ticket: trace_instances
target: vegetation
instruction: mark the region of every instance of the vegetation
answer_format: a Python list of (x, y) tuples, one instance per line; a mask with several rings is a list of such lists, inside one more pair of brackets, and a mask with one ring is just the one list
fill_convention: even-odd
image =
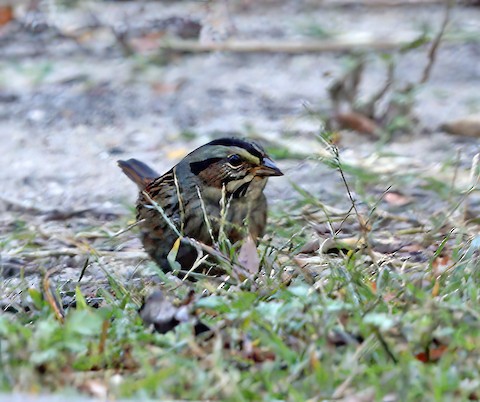
[[(109, 26), (92, 11), (88, 27), (63, 31), (36, 23), (29, 30), (47, 35), (44, 45), (62, 40), (72, 46), (60, 59), (69, 62), (76, 51), (88, 60), (91, 67), (113, 57), (129, 61), (132, 77), (115, 77), (109, 64), (103, 65), (97, 82), (85, 72), (57, 77), (54, 56), (39, 57), (36, 45), (26, 48), (27, 63), (5, 62), (0, 65), (1, 104), (13, 104), (23, 96), (1, 92), (8, 83), (8, 71), (25, 70), (23, 79), (41, 91), (32, 107), (26, 107), (28, 124), (44, 133), (82, 127), (113, 126), (113, 138), (128, 130), (126, 147), (158, 150), (158, 143), (146, 143), (166, 120), (178, 129), (176, 140), (166, 128), (162, 140), (187, 143), (201, 136), (194, 126), (199, 117), (191, 104), (203, 111), (214, 105), (238, 112), (230, 118), (236, 134), (262, 139), (254, 123), (244, 122), (242, 113), (254, 115), (270, 114), (281, 121), (282, 134), (264, 143), (291, 181), (278, 197), (270, 196), (269, 225), (258, 249), (231, 244), (224, 238), (212, 248), (196, 243), (211, 263), (221, 265), (228, 274), (218, 279), (190, 272), (191, 281), (164, 274), (140, 249), (132, 206), (127, 216), (93, 206), (80, 210), (47, 210), (0, 198), (10, 219), (0, 220), (0, 307), (0, 392), (86, 394), (100, 398), (262, 400), (436, 401), (480, 400), (480, 315), (479, 156), (468, 145), (463, 152), (443, 143), (442, 159), (418, 152), (410, 160), (395, 152), (388, 141), (414, 137), (418, 127), (418, 94), (430, 78), (441, 40), (451, 38), (477, 43), (479, 33), (448, 31), (453, 2), (446, 1), (441, 26), (420, 35), (395, 53), (398, 41), (369, 44), (380, 53), (350, 51), (340, 59), (348, 64), (345, 73), (325, 86), (327, 111), (305, 101), (306, 133), (289, 126), (293, 113), (287, 104), (295, 94), (288, 89), (278, 104), (263, 90), (241, 84), (231, 90), (245, 102), (236, 106), (216, 81), (205, 96), (202, 85), (187, 87), (204, 72), (193, 61), (210, 51), (206, 65), (213, 68), (218, 51), (253, 52), (263, 65), (267, 60), (257, 52), (299, 53), (299, 41), (288, 42), (273, 26), (271, 35), (281, 40), (236, 42), (202, 43), (196, 38), (173, 40), (169, 36), (178, 27), (198, 36), (201, 25), (196, 19), (174, 17), (137, 27), (135, 18), (124, 12), (124, 22)], [(363, 42), (361, 36), (338, 40), (334, 32), (314, 22), (292, 25), (313, 39), (302, 51), (342, 51)], [(161, 288), (172, 320), (160, 332), (138, 313), (149, 295)], [(124, 153), (123, 144), (109, 137), (104, 143), (91, 136), (94, 160)], [(397, 78), (402, 58), (427, 49), (417, 77)], [(158, 79), (168, 64), (178, 64), (187, 52), (197, 53), (189, 59), (195, 74), (165, 72), (178, 80)], [(369, 142), (369, 155), (342, 152), (342, 135), (359, 146)], [(137, 97), (108, 85), (108, 74), (121, 81), (120, 86), (143, 85)], [(118, 115), (131, 113), (130, 119), (141, 120), (143, 107), (150, 107), (146, 125), (124, 126)], [(66, 135), (58, 139), (42, 138), (61, 159), (64, 144), (73, 144)], [(312, 121), (327, 127), (317, 136), (308, 130)], [(224, 68), (236, 68), (238, 59), (218, 59)], [(311, 66), (301, 59), (295, 70), (297, 78)], [(69, 178), (53, 183), (59, 199)], [(71, 11), (83, 2), (61, 1), (57, 4)], [(13, 24), (13, 6), (5, 6), (5, 22)], [(24, 177), (25, 186), (39, 192), (31, 177)], [(378, 85), (366, 97), (363, 91), (370, 81)], [(384, 68), (375, 76), (366, 76), (380, 62)], [(470, 109), (479, 112), (478, 98), (471, 97)], [(9, 35), (27, 35), (20, 24)], [(452, 95), (439, 88), (437, 95), (446, 100)], [(22, 152), (31, 143), (19, 141)], [(224, 22), (232, 25), (231, 17), (223, 15)], [(175, 269), (175, 250), (169, 256)], [(344, 0), (342, 12), (352, 5)], [(322, 181), (316, 186), (312, 172)], [(173, 112), (185, 106), (185, 114)], [(173, 158), (184, 154), (175, 150)], [(254, 39), (257, 31), (247, 32)]]
[[(331, 156), (311, 163), (328, 165), (328, 174), (340, 175), (350, 207), (343, 212), (326, 204), (298, 186), (299, 200), (289, 206), (276, 205), (270, 225), (273, 240), (261, 245), (261, 273), (239, 281), (202, 278), (193, 283), (181, 283), (158, 272), (168, 294), (184, 301), (190, 288), (195, 294), (190, 313), (210, 327), (211, 331), (195, 336), (192, 323), (185, 323), (164, 334), (159, 334), (144, 326), (137, 312), (143, 297), (152, 291), (151, 277), (143, 276), (140, 281), (132, 281), (111, 271), (107, 260), (98, 260), (99, 252), (92, 248), (88, 258), (97, 260), (96, 269), (105, 269), (110, 286), (91, 289), (87, 298), (77, 285), (75, 292), (66, 292), (67, 283), (56, 283), (53, 289), (47, 273), (40, 290), (23, 280), (13, 290), (7, 280), (1, 287), (21, 294), (24, 309), (11, 304), (0, 318), (2, 372), (0, 376), (1, 389), (56, 390), (74, 387), (98, 396), (200, 399), (330, 399), (354, 395), (358, 398), (412, 400), (476, 399), (479, 385), (480, 315), (477, 296), (480, 283), (478, 221), (461, 219), (468, 213), (468, 198), (477, 182), (478, 165), (469, 173), (475, 181), (465, 188), (453, 181), (450, 196), (444, 199), (444, 183), (410, 172), (400, 176), (390, 173), (377, 174), (375, 186), (386, 185), (402, 188), (403, 196), (389, 189), (378, 196), (369, 179), (368, 168), (354, 169), (343, 162), (335, 147), (324, 143)], [(437, 203), (438, 214), (411, 217), (409, 211), (417, 210), (416, 200), (405, 195), (424, 182), (430, 199)], [(33, 250), (32, 236), (20, 222), (15, 238), (3, 240), (19, 242)], [(350, 186), (356, 180), (366, 190), (354, 200)], [(71, 300), (63, 313), (57, 302), (69, 295)], [(103, 243), (120, 242), (129, 233), (104, 239)], [(444, 171), (461, 176), (458, 166), (451, 166)], [(116, 229), (119, 223), (115, 222), (109, 230)], [(153, 263), (144, 263), (154, 271)], [(312, 246), (312, 239), (321, 245)]]

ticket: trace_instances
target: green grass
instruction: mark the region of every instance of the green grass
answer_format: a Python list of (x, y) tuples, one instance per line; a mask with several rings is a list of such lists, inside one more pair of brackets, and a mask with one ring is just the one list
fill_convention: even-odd
[[(192, 324), (184, 323), (162, 336), (145, 327), (137, 313), (142, 298), (154, 288), (150, 276), (131, 281), (109, 268), (109, 259), (100, 260), (92, 253), (97, 269), (106, 270), (108, 285), (99, 285), (87, 295), (73, 283), (71, 287), (76, 300), (76, 308), (67, 308), (62, 323), (46, 298), (44, 286), (33, 286), (23, 279), (14, 286), (28, 310), (0, 315), (0, 390), (14, 390), (94, 393), (89, 385), (95, 380), (101, 383), (108, 397), (175, 399), (274, 400), (331, 400), (353, 395), (371, 400), (464, 400), (480, 398), (480, 315), (479, 298), (480, 278), (478, 225), (464, 223), (457, 213), (462, 209), (465, 191), (448, 192), (450, 182), (413, 172), (383, 174), (376, 184), (369, 168), (344, 164), (335, 153), (328, 165), (333, 176), (342, 168), (348, 189), (353, 181), (364, 189), (356, 203), (357, 213), (347, 219), (331, 211), (322, 199), (297, 185), (297, 201), (289, 204), (280, 203), (271, 211), (270, 232), (275, 232), (275, 238), (260, 247), (264, 269), (270, 273), (223, 286), (212, 280), (202, 279), (193, 283), (181, 284), (160, 274), (164, 290), (175, 299), (184, 300), (190, 288), (196, 292), (191, 313), (212, 328), (212, 333), (194, 336)], [(329, 222), (344, 222), (336, 238), (343, 239), (343, 231), (363, 239), (362, 247), (326, 253), (298, 254), (302, 244), (319, 237), (311, 227)], [(441, 216), (442, 226), (425, 205), (412, 205), (391, 210), (387, 220), (381, 212), (389, 209), (375, 187), (378, 183), (401, 187), (406, 194), (422, 186)], [(35, 244), (27, 225), (19, 223), (13, 232), (2, 236), (2, 244), (18, 243)], [(375, 247), (377, 239), (417, 247), (413, 249), (381, 252)], [(402, 217), (408, 217), (413, 209), (422, 226), (406, 225)], [(94, 246), (121, 244), (122, 237), (106, 237)], [(98, 308), (88, 307), (90, 297), (101, 297), (105, 302)], [(6, 295), (11, 295), (11, 282), (4, 281), (0, 289)], [(118, 230), (119, 222), (111, 222), (111, 233)], [(59, 289), (67, 284), (55, 283), (53, 276), (49, 282)], [(141, 267), (156, 269), (151, 263), (144, 263)], [(373, 224), (359, 225), (363, 218)], [(346, 212), (350, 203), (345, 193)]]

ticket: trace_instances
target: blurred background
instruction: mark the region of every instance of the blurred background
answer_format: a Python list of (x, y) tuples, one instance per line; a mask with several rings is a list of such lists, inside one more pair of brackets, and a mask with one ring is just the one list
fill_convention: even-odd
[[(0, 175), (2, 198), (8, 203), (43, 209), (73, 209), (96, 207), (116, 213), (137, 197), (135, 188), (116, 167), (116, 160), (137, 157), (164, 171), (192, 149), (214, 137), (229, 135), (247, 136), (264, 142), (291, 178), (319, 195), (335, 185), (319, 175), (313, 175), (308, 158), (321, 154), (324, 146), (317, 138), (326, 133), (350, 161), (363, 161), (378, 149), (379, 144), (408, 157), (408, 164), (418, 165), (447, 158), (459, 147), (464, 148), (466, 165), (476, 151), (480, 102), (480, 10), (474, 2), (371, 0), (301, 0), (135, 1), (1, 0), (0, 15), (0, 110), (2, 153)], [(285, 194), (271, 185), (273, 201)], [(281, 190), (287, 178), (275, 182)]]

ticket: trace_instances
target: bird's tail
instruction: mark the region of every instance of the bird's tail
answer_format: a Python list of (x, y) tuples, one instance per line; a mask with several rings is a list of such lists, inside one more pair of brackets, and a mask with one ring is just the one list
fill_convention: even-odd
[(120, 160), (117, 161), (118, 165), (126, 175), (128, 177), (137, 185), (140, 190), (143, 190), (151, 181), (160, 176), (157, 172), (144, 163), (136, 159), (133, 158), (126, 161)]

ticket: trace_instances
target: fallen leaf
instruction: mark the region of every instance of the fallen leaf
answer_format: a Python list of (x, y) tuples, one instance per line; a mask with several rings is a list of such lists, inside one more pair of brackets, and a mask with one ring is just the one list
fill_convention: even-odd
[(379, 126), (371, 119), (367, 117), (360, 113), (351, 111), (352, 112), (340, 113), (335, 115), (335, 119), (341, 127), (341, 128), (348, 129), (361, 133), (377, 136), (380, 130)]
[(241, 247), (239, 251), (238, 260), (239, 262), (249, 273), (254, 274), (258, 273), (260, 268), (260, 260), (257, 249), (256, 244), (251, 235), (249, 235), (245, 240)]
[(450, 134), (467, 136), (472, 137), (480, 137), (480, 114), (470, 115), (460, 119), (450, 122), (445, 123), (439, 128), (442, 130)]
[(404, 206), (410, 204), (413, 200), (412, 198), (405, 195), (399, 192), (395, 191), (389, 191), (384, 195), (383, 199), (389, 204), (395, 206)]
[(415, 355), (415, 358), (420, 361), (424, 363), (432, 363), (438, 361), (448, 349), (448, 347), (449, 346), (440, 344), (439, 346), (433, 348), (429, 348), (426, 352), (421, 352)]
[(0, 26), (8, 24), (8, 23), (14, 19), (13, 6), (9, 5), (3, 5), (5, 6), (0, 6)]
[(446, 256), (440, 256), (434, 259), (432, 263), (432, 270), (435, 277), (437, 277), (441, 275), (446, 272), (449, 267), (452, 266), (453, 262), (450, 257), (451, 256), (444, 255)]

